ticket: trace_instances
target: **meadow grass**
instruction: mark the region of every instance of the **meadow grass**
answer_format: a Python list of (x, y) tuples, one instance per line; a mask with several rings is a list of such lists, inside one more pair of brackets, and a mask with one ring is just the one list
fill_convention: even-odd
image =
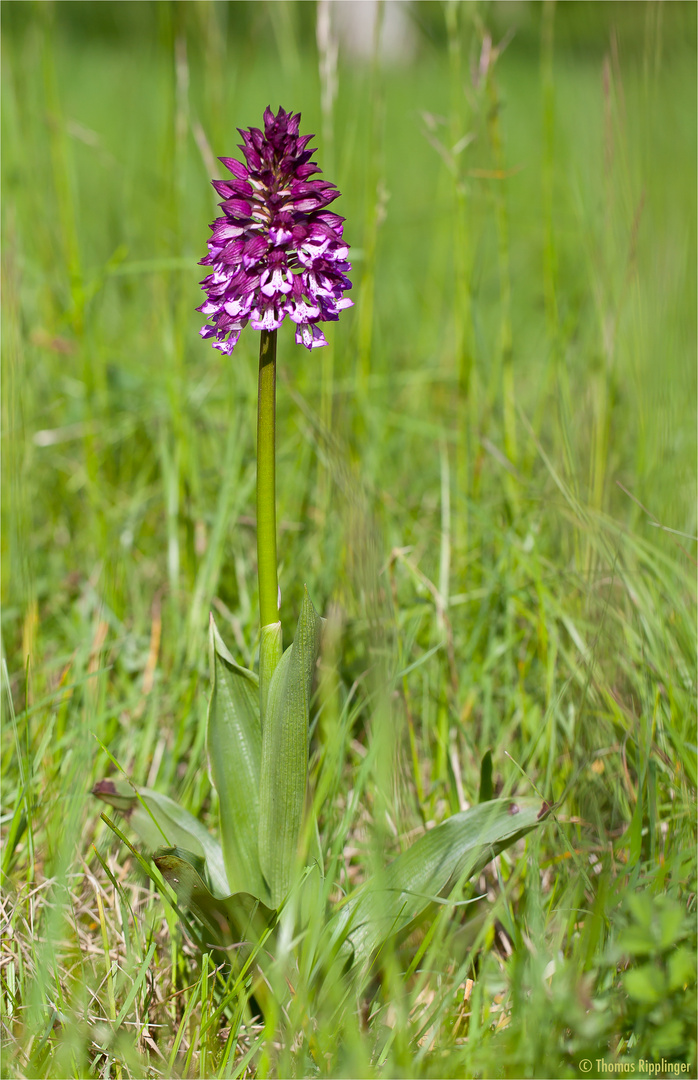
[[(490, 27), (506, 32), (500, 8), (421, 4), (420, 56), (407, 68), (340, 63), (335, 108), (322, 114), (313, 4), (262, 4), (3, 4), (3, 408), (2, 1075), (10, 1077), (339, 1076), (578, 1076), (581, 1059), (615, 1063), (665, 1059), (695, 1070), (696, 510), (695, 5), (626, 4), (619, 24), (595, 5), (596, 36), (581, 49), (567, 31), (580, 5), (529, 8), (518, 34), (481, 80), (472, 81)], [(215, 210), (214, 156), (235, 154), (236, 128), (258, 123), (266, 104), (302, 111), (302, 130), (318, 131), (318, 159), (341, 190), (356, 304), (330, 332), (330, 347), (309, 356), (280, 330), (278, 415), (279, 543), (283, 630), (290, 641), (304, 586), (330, 621), (318, 682), (309, 760), (332, 895), (318, 895), (306, 941), (280, 943), (270, 1001), (291, 980), (292, 1003), (259, 1017), (247, 985), (201, 954), (87, 793), (117, 763), (136, 782), (170, 794), (215, 829), (218, 812), (205, 765), (208, 611), (240, 662), (253, 664), (258, 643), (254, 520), (256, 335), (247, 328), (230, 362), (199, 340), (200, 260)], [(496, 791), (539, 795), (558, 804), (551, 822), (495, 862), (416, 935), (380, 956), (371, 985), (356, 999), (339, 978), (317, 995), (307, 964), (328, 903), (429, 826), (477, 800), (481, 760), (492, 749)]]

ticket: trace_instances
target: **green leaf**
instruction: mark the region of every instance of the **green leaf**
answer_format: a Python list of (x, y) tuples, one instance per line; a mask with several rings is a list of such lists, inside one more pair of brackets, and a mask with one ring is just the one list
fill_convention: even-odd
[(488, 749), (482, 759), (478, 802), (483, 803), (492, 800), (493, 796), (492, 767), (492, 754), (490, 749)]
[(267, 895), (259, 865), (258, 844), (261, 745), (262, 741), (259, 707), (259, 684), (256, 676), (235, 662), (223, 642), (211, 616), (210, 627), (210, 643), (213, 688), (208, 712), (207, 749), (211, 780), (218, 792), (222, 846), (229, 891), (249, 893), (265, 901)]
[(629, 893), (626, 898), (626, 905), (632, 916), (634, 921), (640, 926), (650, 931), (653, 925), (654, 919), (654, 908), (651, 894), (644, 893)]
[(290, 889), (302, 821), (306, 790), (309, 707), (313, 675), (319, 647), (322, 619), (317, 615), (306, 589), (294, 641), (278, 663), (270, 683), (263, 731), (260, 788), (259, 853), (261, 867), (269, 889), (272, 906), (277, 908)]
[(245, 941), (258, 941), (265, 929), (273, 924), (275, 915), (254, 896), (244, 893), (239, 893), (223, 897), (215, 897), (208, 888), (202, 876), (203, 865), (196, 855), (179, 847), (160, 849), (154, 856), (154, 862), (169, 885), (174, 889), (179, 904), (188, 909), (203, 925), (213, 940), (209, 943), (216, 946), (224, 946)]
[(231, 890), (226, 875), (221, 845), (196, 818), (167, 796), (147, 788), (137, 787), (124, 778), (117, 777), (101, 781), (94, 786), (92, 793), (126, 817), (130, 825), (150, 852), (164, 845), (177, 845), (189, 850), (205, 862), (210, 884), (216, 894), (224, 896), (229, 894)]
[(672, 993), (692, 985), (696, 980), (696, 958), (683, 945), (670, 954), (667, 965), (668, 973), (668, 988)]
[(647, 1005), (653, 1005), (663, 999), (665, 990), (663, 973), (658, 966), (650, 963), (627, 971), (623, 977), (623, 981), (626, 991), (631, 998), (639, 1003)]
[(626, 955), (632, 957), (650, 955), (656, 951), (656, 942), (651, 929), (640, 926), (629, 926), (621, 931), (616, 941), (608, 949), (609, 960), (615, 961)]
[(353, 950), (355, 963), (366, 962), (386, 940), (405, 931), (434, 903), (446, 895), (460, 881), (465, 881), (477, 873), (498, 853), (535, 828), (547, 813), (547, 807), (539, 799), (527, 798), (489, 800), (451, 817), (421, 837), (408, 849), (387, 866), (383, 872), (367, 882), (345, 900), (332, 922), (332, 936), (335, 942), (343, 938), (343, 951)]
[(685, 931), (685, 919), (683, 910), (681, 906), (668, 900), (656, 906), (659, 908), (656, 929), (660, 950), (664, 951), (675, 945), (681, 938)]
[[(665, 1019), (661, 1022), (659, 1027), (654, 1029), (651, 1034), (649, 1044), (653, 1058), (659, 1060), (665, 1055), (673, 1055), (682, 1051), (678, 1049), (686, 1046), (687, 1026), (680, 1016), (669, 1019)], [(695, 1009), (693, 1009), (693, 1016), (689, 1022), (695, 1031)]]

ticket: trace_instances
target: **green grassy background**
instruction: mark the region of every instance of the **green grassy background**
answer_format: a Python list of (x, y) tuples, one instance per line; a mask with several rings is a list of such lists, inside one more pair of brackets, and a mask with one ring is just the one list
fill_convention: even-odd
[[(427, 1075), (579, 1076), (579, 1060), (683, 1060), (695, 1074), (695, 951), (696, 119), (695, 4), (414, 5), (420, 51), (406, 68), (340, 62), (334, 113), (322, 116), (313, 3), (3, 4), (2, 144), (3, 194), (3, 947), (1, 973), (4, 1076)], [(278, 457), (282, 618), (290, 641), (304, 584), (333, 623), (311, 747), (311, 776), (326, 792), (322, 832), (343, 884), (362, 878), (375, 834), (388, 853), (476, 797), (481, 756), (492, 747), (497, 788), (562, 800), (556, 821), (473, 884), (478, 906), (442, 912), (416, 959), (387, 955), (378, 982), (360, 1003), (298, 995), (291, 1014), (255, 1024), (241, 991), (223, 992), (104, 825), (88, 789), (112, 768), (105, 747), (135, 781), (169, 793), (213, 825), (217, 817), (204, 760), (208, 610), (241, 660), (253, 661), (257, 635), (254, 506), (256, 335), (248, 329), (229, 362), (198, 339), (201, 259), (215, 209), (209, 156), (236, 154), (237, 128), (258, 124), (266, 104), (302, 111), (302, 131), (317, 131), (318, 161), (339, 187), (353, 257), (354, 305), (329, 332), (330, 347), (309, 355), (281, 328)], [(485, 38), (515, 29), (485, 81), (472, 82)]]

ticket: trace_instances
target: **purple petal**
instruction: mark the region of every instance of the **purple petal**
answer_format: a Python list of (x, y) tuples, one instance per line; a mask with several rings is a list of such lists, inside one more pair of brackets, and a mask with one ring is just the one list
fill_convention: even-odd
[(218, 158), (225, 166), (232, 173), (239, 179), (246, 180), (249, 174), (245, 165), (239, 161), (235, 159), (224, 157)]

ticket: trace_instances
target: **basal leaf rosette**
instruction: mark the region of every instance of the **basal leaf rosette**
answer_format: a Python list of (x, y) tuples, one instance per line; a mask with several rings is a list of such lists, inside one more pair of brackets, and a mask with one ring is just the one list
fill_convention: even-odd
[(268, 106), (264, 114), (264, 132), (254, 127), (240, 132), (245, 163), (231, 158), (219, 158), (232, 175), (232, 179), (211, 181), (221, 198), (222, 217), (213, 222), (208, 254), (201, 262), (213, 271), (201, 283), (208, 299), (197, 309), (210, 320), (200, 333), (223, 353), (231, 354), (246, 323), (259, 330), (276, 331), (287, 314), (296, 325), (296, 342), (310, 349), (327, 344), (318, 323), (338, 320), (339, 312), (354, 303), (343, 295), (352, 285), (346, 274), (352, 268), (347, 260), (348, 246), (342, 237), (344, 219), (326, 208), (341, 194), (331, 182), (310, 178), (322, 171), (311, 159), (315, 149), (307, 147), (313, 135), (299, 136), (300, 115), (280, 109), (275, 116)]

